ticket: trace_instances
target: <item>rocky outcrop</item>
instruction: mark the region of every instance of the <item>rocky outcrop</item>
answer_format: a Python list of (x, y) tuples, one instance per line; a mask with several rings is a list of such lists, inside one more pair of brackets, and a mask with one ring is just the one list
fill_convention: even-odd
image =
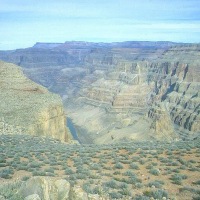
[(62, 141), (70, 141), (70, 136), (65, 127), (66, 119), (61, 99), (58, 95), (51, 93), (45, 88), (33, 82), (25, 77), (20, 67), (13, 64), (0, 61), (0, 134), (19, 134), (21, 133), (35, 135), (52, 137), (58, 139)]
[(58, 199), (61, 200), (65, 200), (69, 199), (70, 187), (70, 183), (63, 179), (60, 179), (56, 180), (49, 177), (33, 177), (23, 184), (19, 190), (19, 194), (24, 198), (31, 198), (31, 196), (39, 196), (40, 199), (50, 200), (54, 200)]
[(41, 200), (41, 199), (38, 194), (33, 194), (31, 195), (30, 195), (24, 198), (24, 200)]
[(93, 200), (106, 199), (102, 197), (100, 199), (99, 195), (87, 194), (79, 185), (71, 186), (69, 182), (63, 179), (54, 178), (48, 177), (32, 177), (27, 181), (23, 183), (19, 189), (18, 194), (23, 198), (26, 200), (78, 200)]

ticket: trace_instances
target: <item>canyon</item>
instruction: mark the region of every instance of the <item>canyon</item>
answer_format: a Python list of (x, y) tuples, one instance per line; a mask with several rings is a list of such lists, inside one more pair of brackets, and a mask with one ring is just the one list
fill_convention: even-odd
[(42, 85), (51, 91), (61, 95), (67, 116), (71, 118), (76, 128), (79, 139), (82, 143), (91, 143), (100, 144), (131, 140), (162, 140), (166, 141), (183, 140), (193, 140), (199, 136), (200, 130), (200, 56), (200, 44), (187, 44), (167, 42), (132, 42), (110, 43), (70, 42), (64, 43), (37, 43), (32, 47), (25, 49), (21, 49), (10, 51), (0, 51), (0, 59), (5, 61), (14, 63), (22, 67), (25, 74), (32, 80)]

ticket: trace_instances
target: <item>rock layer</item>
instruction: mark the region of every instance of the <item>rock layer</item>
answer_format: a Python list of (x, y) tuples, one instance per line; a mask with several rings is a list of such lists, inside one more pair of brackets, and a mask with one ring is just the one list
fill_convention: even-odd
[[(22, 58), (20, 63), (24, 68), (25, 73), (35, 81), (46, 86), (52, 91), (56, 92), (62, 95), (66, 109), (76, 126), (90, 139), (87, 140), (99, 143), (115, 142), (124, 138), (133, 139), (157, 139), (166, 140), (194, 138), (200, 134), (199, 119), (200, 113), (199, 109), (200, 103), (199, 95), (200, 87), (200, 62), (199, 58), (200, 54), (200, 44), (178, 44), (167, 42), (138, 42), (106, 43), (67, 42), (63, 44), (37, 44), (32, 48), (10, 52), (0, 52), (0, 58), (17, 63)], [(44, 58), (42, 59), (40, 54), (43, 54)], [(50, 56), (54, 61), (48, 59)], [(30, 67), (26, 67), (31, 63)]]
[(58, 95), (51, 93), (45, 88), (37, 84), (25, 77), (20, 67), (13, 64), (0, 61), (0, 134), (19, 134), (21, 133), (34, 135), (47, 136), (51, 137), (56, 138), (62, 141), (69, 141), (70, 138), (65, 126), (66, 120), (61, 99)]

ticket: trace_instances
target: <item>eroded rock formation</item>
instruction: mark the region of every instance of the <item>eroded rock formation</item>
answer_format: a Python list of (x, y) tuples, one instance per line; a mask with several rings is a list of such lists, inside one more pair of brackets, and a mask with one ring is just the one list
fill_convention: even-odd
[[(199, 108), (200, 104), (199, 94), (200, 88), (200, 67), (199, 52), (200, 48), (199, 44), (178, 44), (167, 42), (133, 42), (113, 43), (109, 44), (103, 43), (71, 42), (67, 42), (63, 44), (37, 44), (32, 48), (10, 52), (0, 52), (0, 58), (17, 63), (22, 55), (20, 63), (24, 68), (25, 73), (35, 81), (44, 85), (54, 92), (61, 94), (67, 111), (75, 124), (84, 134), (83, 138), (88, 138), (88, 142), (101, 143), (115, 142), (124, 139), (130, 139), (149, 140), (155, 138), (160, 140), (191, 139), (196, 137), (200, 132), (199, 122), (200, 112)], [(46, 62), (53, 53), (53, 63)], [(40, 53), (45, 56), (42, 60)], [(29, 62), (33, 64), (27, 67)]]
[(99, 195), (91, 194), (87, 194), (79, 185), (71, 186), (69, 182), (63, 179), (54, 178), (50, 177), (32, 177), (27, 181), (23, 183), (19, 189), (19, 193), (24, 199), (29, 200), (38, 200), (42, 199), (47, 200), (89, 200), (110, 199), (108, 198), (100, 197)]
[(18, 134), (22, 133), (27, 134), (45, 136), (52, 137), (58, 139), (62, 141), (70, 141), (70, 136), (66, 128), (66, 119), (63, 107), (61, 98), (57, 95), (49, 92), (46, 88), (35, 83), (29, 79), (25, 77), (20, 67), (13, 64), (0, 61), (0, 134)]

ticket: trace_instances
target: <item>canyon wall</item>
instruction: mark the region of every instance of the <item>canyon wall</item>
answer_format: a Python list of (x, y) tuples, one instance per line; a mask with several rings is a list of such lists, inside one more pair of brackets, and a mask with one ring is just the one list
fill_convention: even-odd
[(57, 95), (50, 92), (42, 86), (35, 83), (29, 79), (25, 77), (23, 73), (21, 68), (13, 64), (0, 61), (0, 134), (29, 134), (34, 135), (45, 136), (55, 138), (65, 142), (67, 142), (71, 139), (70, 135), (67, 131), (66, 126), (66, 119), (63, 107), (61, 98)]
[[(140, 42), (108, 43), (67, 42), (63, 44), (37, 44), (33, 47), (27, 50), (8, 52), (0, 52), (0, 59), (9, 60), (18, 63), (21, 55), (23, 58), (20, 63), (25, 73), (33, 80), (47, 87), (52, 91), (61, 94), (66, 110), (81, 133), (89, 142), (100, 143), (104, 143), (115, 142), (128, 139), (149, 140), (157, 139), (162, 140), (193, 139), (199, 135), (200, 131), (199, 123), (200, 103), (199, 95), (200, 87), (200, 58), (200, 44), (179, 44), (167, 42)], [(38, 59), (39, 53), (45, 57)], [(31, 67), (27, 67), (31, 59)], [(55, 55), (49, 60), (50, 55)], [(63, 56), (68, 59), (61, 58)], [(54, 61), (50, 62), (52, 58)]]

